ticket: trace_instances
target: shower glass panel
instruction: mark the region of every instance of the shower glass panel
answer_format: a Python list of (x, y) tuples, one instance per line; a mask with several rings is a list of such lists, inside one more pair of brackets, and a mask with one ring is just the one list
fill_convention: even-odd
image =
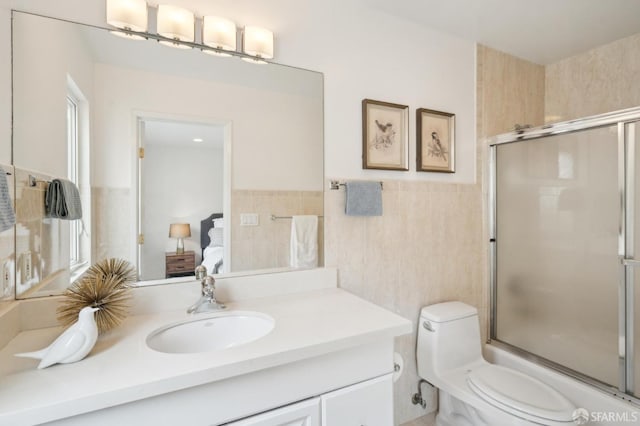
[[(627, 210), (627, 223), (631, 225), (627, 238), (627, 258), (636, 260), (640, 259), (640, 133), (640, 122), (626, 124), (625, 131), (628, 143), (629, 161), (633, 173), (627, 173), (628, 179), (633, 179), (630, 183), (634, 190), (628, 192), (627, 197), (633, 197), (626, 202), (634, 208)], [(640, 273), (639, 264), (632, 264), (627, 273), (630, 282), (628, 298), (633, 300), (633, 305), (628, 309), (633, 309), (634, 313), (630, 333), (632, 340), (634, 358), (632, 361), (630, 374), (633, 378), (633, 382), (627, 391), (636, 397), (640, 397), (640, 311)]]
[(497, 145), (495, 153), (496, 255), (493, 338), (519, 348), (615, 387), (619, 385), (618, 322), (618, 289), (621, 271), (618, 246), (621, 211), (618, 169), (618, 127), (614, 125), (530, 140)]

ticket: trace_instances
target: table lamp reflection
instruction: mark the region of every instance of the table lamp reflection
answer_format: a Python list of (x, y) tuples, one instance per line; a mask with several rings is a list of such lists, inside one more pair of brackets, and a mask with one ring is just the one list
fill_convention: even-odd
[(191, 236), (190, 224), (186, 223), (175, 223), (170, 225), (169, 236), (171, 238), (177, 238), (177, 242), (176, 253), (180, 254), (184, 253), (184, 238)]

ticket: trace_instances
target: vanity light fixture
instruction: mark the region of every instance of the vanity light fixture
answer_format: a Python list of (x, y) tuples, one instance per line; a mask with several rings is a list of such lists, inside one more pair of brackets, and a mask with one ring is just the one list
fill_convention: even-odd
[(203, 139), (201, 138), (195, 138), (194, 137), (193, 142), (199, 143), (203, 142)]
[(255, 26), (245, 26), (243, 33), (243, 52), (250, 57), (244, 57), (241, 59), (251, 62), (263, 64), (268, 63), (263, 59), (269, 59), (273, 58), (273, 33), (266, 29)]
[(168, 46), (185, 49), (192, 48), (188, 44), (178, 43), (181, 42), (193, 43), (195, 39), (195, 21), (194, 14), (189, 10), (176, 6), (163, 4), (158, 6), (157, 21), (157, 31), (160, 36), (173, 40), (174, 41), (161, 40), (160, 43)]
[[(272, 31), (256, 26), (247, 26), (241, 31), (243, 36), (241, 51), (237, 46), (237, 34), (238, 30), (235, 23), (225, 18), (214, 16), (195, 17), (192, 12), (181, 7), (166, 4), (150, 5), (144, 0), (106, 0), (107, 16), (107, 23), (114, 28), (111, 32), (116, 35), (133, 39), (146, 39), (155, 40), (162, 44), (183, 49), (198, 49), (209, 54), (221, 56), (235, 56), (252, 63), (267, 64), (266, 60), (274, 58), (274, 40)], [(151, 15), (156, 17), (156, 33), (149, 32), (149, 8), (156, 9), (156, 13)], [(200, 30), (197, 43), (195, 31), (196, 27)]]
[(145, 0), (107, 0), (106, 5), (106, 13), (107, 23), (125, 31), (112, 31), (113, 34), (128, 38), (142, 40), (144, 37), (131, 32), (146, 32), (148, 25), (147, 4)]
[(206, 16), (203, 18), (202, 35), (202, 43), (219, 50), (203, 50), (203, 52), (219, 56), (231, 56), (231, 54), (225, 52), (232, 52), (236, 51), (236, 35), (237, 29), (235, 23), (225, 18), (214, 16)]

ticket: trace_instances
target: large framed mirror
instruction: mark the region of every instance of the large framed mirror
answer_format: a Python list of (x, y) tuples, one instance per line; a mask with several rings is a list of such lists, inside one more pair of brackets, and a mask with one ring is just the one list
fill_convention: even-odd
[[(196, 49), (175, 49), (150, 40), (137, 41), (115, 36), (107, 29), (14, 11), (12, 16), (13, 78), (13, 163), (16, 168), (16, 294), (18, 298), (58, 294), (88, 265), (108, 257), (125, 258), (136, 266), (141, 282), (193, 279), (193, 269), (204, 261), (211, 273), (261, 273), (290, 267), (291, 216), (323, 214), (323, 77), (321, 73), (275, 64), (262, 65), (208, 55)], [(76, 182), (82, 200), (83, 220), (69, 221), (47, 218), (41, 205), (49, 180), (62, 177)], [(318, 221), (318, 266), (323, 264), (323, 225)]]

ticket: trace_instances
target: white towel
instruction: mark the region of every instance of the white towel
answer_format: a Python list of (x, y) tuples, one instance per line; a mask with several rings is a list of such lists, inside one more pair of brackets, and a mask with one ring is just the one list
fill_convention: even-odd
[(294, 268), (310, 268), (317, 267), (318, 263), (318, 217), (312, 215), (292, 216), (290, 252), (290, 266)]

